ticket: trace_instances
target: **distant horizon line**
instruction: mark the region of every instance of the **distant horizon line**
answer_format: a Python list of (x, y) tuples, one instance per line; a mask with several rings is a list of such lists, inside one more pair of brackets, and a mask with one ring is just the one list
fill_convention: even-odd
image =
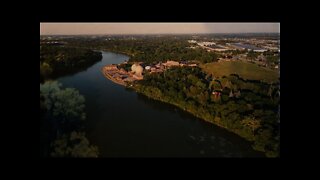
[(241, 32), (237, 33), (161, 33), (139, 34), (40, 34), (40, 36), (64, 36), (62, 35), (69, 36), (75, 36), (80, 35), (78, 36), (91, 35), (197, 35), (214, 34), (280, 34), (280, 32)]

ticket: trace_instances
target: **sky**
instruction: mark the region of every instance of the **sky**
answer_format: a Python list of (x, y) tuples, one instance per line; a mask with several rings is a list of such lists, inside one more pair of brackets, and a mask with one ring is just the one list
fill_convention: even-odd
[(272, 33), (280, 33), (280, 23), (40, 23), (40, 35), (69, 35), (92, 34), (157, 34), (175, 34), (206, 33), (257, 33), (261, 32)]

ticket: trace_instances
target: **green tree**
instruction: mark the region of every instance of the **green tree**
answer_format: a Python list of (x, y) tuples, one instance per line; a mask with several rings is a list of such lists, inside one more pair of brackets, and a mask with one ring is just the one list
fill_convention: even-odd
[(85, 119), (85, 111), (84, 113), (85, 104), (84, 106), (85, 101), (84, 97), (76, 90), (71, 88), (61, 89), (61, 84), (55, 81), (49, 81), (43, 84), (40, 84), (40, 91), (45, 100), (44, 105), (46, 108), (50, 118), (54, 120), (54, 125), (57, 131), (66, 131), (71, 130), (80, 125), (79, 121)]
[(261, 127), (260, 121), (256, 119), (253, 117), (247, 117), (240, 122), (245, 126), (250, 128), (252, 132), (253, 135), (255, 135), (255, 131), (260, 127)]
[(222, 86), (219, 80), (213, 80), (212, 82), (211, 80), (210, 86), (212, 90), (220, 90), (218, 91), (222, 90)]
[(85, 119), (85, 115), (84, 111), (85, 105), (84, 106), (85, 101), (84, 97), (76, 90), (71, 88), (66, 88), (65, 90), (61, 90), (57, 92), (56, 91), (55, 98), (56, 100), (54, 104), (53, 115), (59, 117), (70, 120), (76, 119), (83, 120)]
[(251, 60), (255, 60), (258, 56), (259, 55), (252, 50), (248, 52), (247, 57)]
[(59, 137), (52, 143), (52, 147), (53, 151), (51, 152), (51, 156), (54, 157), (98, 157), (99, 154), (98, 149), (96, 146), (90, 145), (89, 140), (86, 138), (85, 134), (86, 133), (73, 131), (69, 134), (65, 134)]
[(44, 62), (42, 62), (44, 63), (40, 62), (40, 76), (41, 76), (45, 78), (49, 76), (50, 76), (53, 71), (53, 70), (48, 63)]

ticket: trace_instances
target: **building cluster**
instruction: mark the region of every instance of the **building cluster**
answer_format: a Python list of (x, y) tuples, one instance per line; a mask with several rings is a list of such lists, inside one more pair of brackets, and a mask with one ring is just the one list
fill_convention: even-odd
[(40, 45), (63, 45), (67, 43), (60, 41), (40, 41)]
[[(143, 78), (143, 74), (144, 70), (149, 72), (150, 73), (160, 73), (172, 67), (181, 67), (186, 66), (193, 67), (197, 66), (197, 64), (184, 61), (180, 62), (176, 61), (169, 60), (164, 63), (159, 62), (159, 63), (152, 65), (144, 65), (143, 63), (139, 62), (134, 63), (131, 67), (131, 71), (127, 71), (122, 68), (120, 70), (117, 65), (113, 65), (115, 64), (104, 66), (102, 70), (105, 76), (119, 84), (125, 85), (129, 82), (132, 82), (138, 80), (142, 80)], [(128, 62), (124, 62), (125, 65)]]
[(136, 80), (133, 73), (128, 72), (121, 68), (122, 69), (118, 69), (117, 65), (111, 64), (113, 65), (108, 65), (104, 67), (103, 68), (103, 74), (110, 79), (120, 84), (125, 85), (127, 81), (128, 82), (134, 82), (132, 81)]
[[(240, 61), (238, 60), (244, 61), (253, 62), (261, 66), (266, 67), (270, 67), (276, 69), (280, 68), (279, 64), (277, 63), (270, 64), (266, 56), (270, 56), (271, 53), (274, 56), (279, 56), (280, 50), (280, 40), (272, 39), (250, 38), (225, 38), (223, 39), (204, 39), (203, 41), (195, 40), (187, 40), (192, 46), (188, 48), (201, 48), (205, 49), (209, 52), (213, 51), (219, 54), (218, 62), (225, 61)], [(251, 51), (258, 53), (258, 56), (252, 59), (252, 57), (248, 58), (248, 51)], [(268, 55), (263, 54), (268, 50)], [(237, 51), (234, 53), (235, 50), (241, 50), (241, 51)], [(248, 50), (244, 52), (243, 50)]]
[[(225, 46), (219, 45), (217, 43), (213, 42), (198, 42), (194, 41), (190, 40), (188, 42), (190, 43), (192, 41), (193, 43), (197, 43), (198, 46), (204, 48), (208, 50), (206, 51), (218, 51), (218, 52), (230, 50), (230, 48)], [(192, 48), (194, 48), (193, 46)]]
[(156, 64), (152, 65), (149, 65), (145, 66), (145, 70), (151, 73), (160, 73), (167, 69), (171, 68), (172, 67), (185, 67), (183, 66), (195, 67), (198, 65), (195, 63), (184, 61), (179, 61), (181, 62), (169, 60), (164, 63), (160, 62)]
[(234, 48), (234, 49), (243, 50), (248, 49), (246, 50), (257, 52), (264, 52), (268, 50), (266, 49), (265, 49), (255, 46), (251, 44), (237, 43), (227, 43), (227, 45), (228, 45)]
[[(187, 41), (191, 44), (197, 44), (198, 47), (204, 48), (208, 50), (209, 51), (214, 51), (221, 52), (231, 50), (235, 50), (239, 49), (242, 50), (246, 49), (251, 50), (255, 52), (264, 52), (269, 50), (272, 51), (276, 51), (280, 52), (280, 41), (278, 40), (274, 40), (258, 39), (252, 38), (248, 39), (242, 38), (231, 38), (229, 39), (224, 39), (222, 40), (227, 41), (231, 42), (224, 45), (222, 45), (219, 40), (214, 40), (217, 42), (210, 41), (206, 41), (198, 42), (194, 40), (189, 40)], [(197, 48), (193, 46), (189, 48)], [(238, 42), (236, 43), (230, 43), (232, 42)]]

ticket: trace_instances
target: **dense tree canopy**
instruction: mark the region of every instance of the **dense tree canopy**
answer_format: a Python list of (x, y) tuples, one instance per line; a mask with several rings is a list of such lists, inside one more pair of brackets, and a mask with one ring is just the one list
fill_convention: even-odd
[(65, 134), (61, 136), (52, 143), (53, 151), (51, 152), (51, 156), (54, 157), (98, 157), (98, 149), (96, 146), (90, 145), (90, 144), (84, 133), (74, 131), (69, 134)]
[(83, 128), (82, 122), (85, 118), (85, 99), (77, 90), (70, 88), (61, 89), (62, 85), (54, 81), (48, 81), (43, 84), (40, 84), (40, 109), (41, 113), (40, 118), (40, 129), (42, 145), (40, 148), (40, 153), (44, 156), (49, 156), (49, 151), (51, 151), (50, 155), (54, 157), (96, 157), (98, 153), (97, 147), (90, 145), (88, 140), (82, 132)]
[[(65, 125), (72, 123), (78, 123), (76, 122), (85, 119), (85, 115), (84, 111), (85, 105), (84, 106), (85, 101), (84, 97), (76, 90), (71, 88), (67, 88), (63, 90), (61, 89), (61, 85), (55, 81), (49, 81), (40, 85), (40, 91), (45, 100), (44, 103), (51, 117), (56, 119), (59, 126), (66, 127)], [(61, 125), (64, 124), (64, 126)]]
[(54, 78), (63, 75), (79, 71), (89, 66), (98, 61), (102, 58), (101, 52), (96, 52), (91, 50), (80, 48), (75, 48), (62, 46), (42, 45), (40, 47), (40, 75), (42, 79)]
[(104, 39), (74, 39), (69, 41), (69, 46), (79, 47), (94, 48), (112, 51), (126, 54), (130, 56), (129, 61), (140, 61), (150, 63), (169, 60), (196, 60), (204, 63), (217, 61), (219, 55), (213, 52), (208, 52), (204, 49), (200, 48), (190, 48), (190, 45), (187, 39), (182, 38), (178, 39), (170, 37), (163, 37), (159, 38), (141, 38), (133, 40), (131, 39), (115, 40), (111, 40), (107, 41)]

